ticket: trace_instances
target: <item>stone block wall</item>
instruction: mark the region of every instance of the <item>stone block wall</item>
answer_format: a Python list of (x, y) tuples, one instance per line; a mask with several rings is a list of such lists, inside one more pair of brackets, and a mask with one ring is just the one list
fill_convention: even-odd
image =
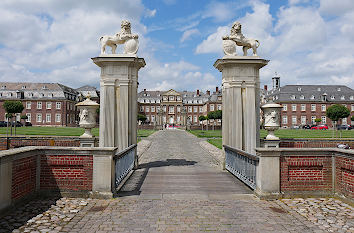
[(281, 139), (280, 142), (279, 147), (282, 148), (336, 148), (338, 143), (339, 144), (347, 144), (352, 148), (354, 148), (354, 140), (352, 139)]
[(28, 136), (26, 137), (9, 137), (8, 139), (5, 137), (0, 137), (0, 150), (4, 150), (22, 147), (29, 146), (50, 146), (71, 147), (79, 147), (80, 145), (79, 137), (44, 137)]
[(335, 183), (336, 191), (340, 193), (353, 199), (354, 199), (354, 158), (344, 157), (340, 155), (337, 155), (335, 161), (336, 166), (335, 173), (335, 178), (336, 176)]

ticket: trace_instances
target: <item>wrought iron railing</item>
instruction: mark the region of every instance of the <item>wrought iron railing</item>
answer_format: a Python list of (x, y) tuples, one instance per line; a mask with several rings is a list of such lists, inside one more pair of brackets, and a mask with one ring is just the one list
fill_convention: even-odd
[(114, 156), (115, 164), (115, 183), (116, 189), (122, 181), (129, 173), (133, 168), (134, 167), (134, 163), (137, 146), (138, 145), (134, 144), (125, 149)]
[(251, 188), (256, 190), (256, 168), (258, 164), (259, 160), (259, 156), (253, 155), (241, 150), (224, 145), (225, 153), (225, 168), (234, 175)]

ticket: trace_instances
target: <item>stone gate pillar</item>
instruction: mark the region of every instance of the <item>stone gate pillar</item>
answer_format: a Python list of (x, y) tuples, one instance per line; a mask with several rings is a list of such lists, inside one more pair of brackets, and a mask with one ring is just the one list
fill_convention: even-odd
[(223, 145), (227, 145), (231, 147), (237, 148), (253, 154), (255, 153), (255, 148), (259, 146), (260, 142), (259, 136), (260, 118), (260, 88), (259, 69), (268, 64), (268, 61), (255, 56), (226, 56), (222, 59), (218, 59), (214, 64), (214, 67), (222, 73), (222, 112), (222, 135)]
[(143, 58), (139, 58), (135, 55), (123, 54), (102, 54), (98, 57), (91, 58), (94, 63), (101, 68), (100, 91), (100, 115), (99, 138), (99, 147), (118, 147), (119, 152), (120, 151), (137, 142), (137, 111), (138, 113), (137, 98), (138, 74), (139, 69), (145, 66), (145, 62)]

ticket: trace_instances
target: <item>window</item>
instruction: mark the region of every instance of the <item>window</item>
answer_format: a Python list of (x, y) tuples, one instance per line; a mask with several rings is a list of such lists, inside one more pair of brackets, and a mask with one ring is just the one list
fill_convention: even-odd
[(341, 100), (345, 100), (345, 96), (341, 96)]
[(199, 108), (199, 112), (202, 113), (203, 111), (203, 107), (201, 105)]
[(155, 115), (151, 115), (151, 122), (155, 122)]
[(22, 85), (22, 89), (26, 89), (26, 88), (25, 84), (23, 87)]
[(311, 121), (313, 125), (315, 122), (316, 116), (311, 116)]
[(321, 88), (317, 88), (317, 91), (321, 91)]
[(331, 96), (331, 100), (335, 100), (335, 96)]
[(42, 109), (42, 102), (37, 102), (37, 109)]
[(40, 113), (39, 112), (36, 116), (36, 122), (42, 122), (42, 114)]
[(2, 85), (4, 86), (1, 86), (1, 89), (6, 89), (6, 85)]
[(169, 100), (172, 101), (174, 101), (174, 96), (169, 96)]
[(197, 113), (198, 111), (198, 107), (196, 106), (194, 106), (194, 112)]
[(283, 107), (283, 111), (287, 111), (287, 104), (284, 104)]
[(322, 124), (326, 124), (326, 116), (322, 116), (321, 118), (321, 122)]
[(301, 104), (301, 111), (306, 111), (306, 104)]
[(45, 85), (41, 87), (43, 88), (41, 89), (47, 89), (46, 85)]
[(296, 116), (292, 116), (292, 124), (295, 125), (297, 124), (297, 117)]
[(341, 88), (337, 88), (337, 91), (341, 91)]
[(163, 123), (166, 123), (166, 116), (163, 116)]
[(217, 110), (222, 110), (222, 105), (218, 104), (217, 106)]
[(313, 94), (310, 99), (313, 100), (315, 99), (315, 96)]
[(181, 97), (179, 96), (177, 96), (177, 101), (180, 101), (181, 99)]
[(304, 125), (306, 124), (306, 116), (301, 116), (301, 124)]
[(180, 116), (177, 116), (177, 123), (180, 123), (181, 119), (180, 120)]
[(198, 120), (196, 115), (195, 117), (194, 115), (194, 122), (197, 123), (197, 119)]
[(192, 106), (188, 106), (188, 112), (192, 112)]
[(46, 102), (46, 109), (51, 109), (52, 103), (50, 102)]
[(290, 97), (293, 101), (294, 100), (296, 99), (295, 95), (291, 95)]
[(142, 106), (140, 106), (140, 112), (143, 112), (144, 111), (144, 107)]
[(163, 111), (166, 112), (167, 111), (167, 107), (165, 106), (163, 106)]
[(151, 112), (155, 112), (155, 106), (151, 106)]
[(31, 109), (31, 102), (26, 102), (26, 109)]
[(214, 104), (211, 104), (210, 107), (210, 111), (214, 111)]
[(150, 110), (149, 106), (146, 106), (145, 108), (145, 112), (148, 112), (146, 113), (150, 112)]
[(315, 104), (311, 104), (311, 111), (316, 111), (316, 105)]
[(321, 111), (324, 111), (322, 112), (326, 111), (326, 105), (322, 104), (324, 105), (321, 105)]
[(46, 114), (46, 122), (51, 122), (51, 114), (49, 113), (50, 114)]
[(160, 106), (157, 106), (156, 108), (156, 112), (159, 112), (160, 108)]
[(287, 124), (287, 116), (283, 116), (282, 121), (283, 124)]
[(166, 101), (167, 101), (167, 96), (163, 96), (163, 100)]
[(150, 122), (150, 116), (148, 114), (146, 117), (148, 122)]
[(56, 109), (61, 109), (61, 102), (56, 102)]
[(351, 105), (351, 111), (354, 111), (354, 105)]
[(56, 114), (55, 119), (56, 122), (61, 122), (61, 114)]
[(347, 123), (347, 118), (342, 118), (342, 124), (346, 125)]
[(31, 122), (31, 113), (26, 113), (27, 118), (26, 121), (27, 122)]
[(169, 106), (169, 113), (172, 113), (173, 115), (174, 111), (174, 106)]
[(350, 100), (354, 100), (354, 96), (350, 96)]
[(305, 99), (304, 95), (302, 95), (301, 94), (300, 99), (304, 100), (302, 99)]
[(181, 107), (179, 106), (177, 106), (177, 112), (179, 113), (181, 111)]
[(302, 90), (301, 87), (298, 87), (297, 90), (300, 91)]
[(296, 111), (296, 104), (292, 104), (292, 111)]

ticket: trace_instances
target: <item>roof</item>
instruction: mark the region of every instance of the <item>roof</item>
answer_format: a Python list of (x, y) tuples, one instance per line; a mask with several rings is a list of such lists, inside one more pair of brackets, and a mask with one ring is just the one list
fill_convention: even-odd
[(275, 101), (280, 102), (288, 101), (309, 102), (324, 101), (324, 97), (330, 102), (341, 102), (350, 100), (354, 100), (354, 90), (346, 86), (342, 85), (286, 85), (276, 90), (267, 91), (266, 96), (271, 98)]

